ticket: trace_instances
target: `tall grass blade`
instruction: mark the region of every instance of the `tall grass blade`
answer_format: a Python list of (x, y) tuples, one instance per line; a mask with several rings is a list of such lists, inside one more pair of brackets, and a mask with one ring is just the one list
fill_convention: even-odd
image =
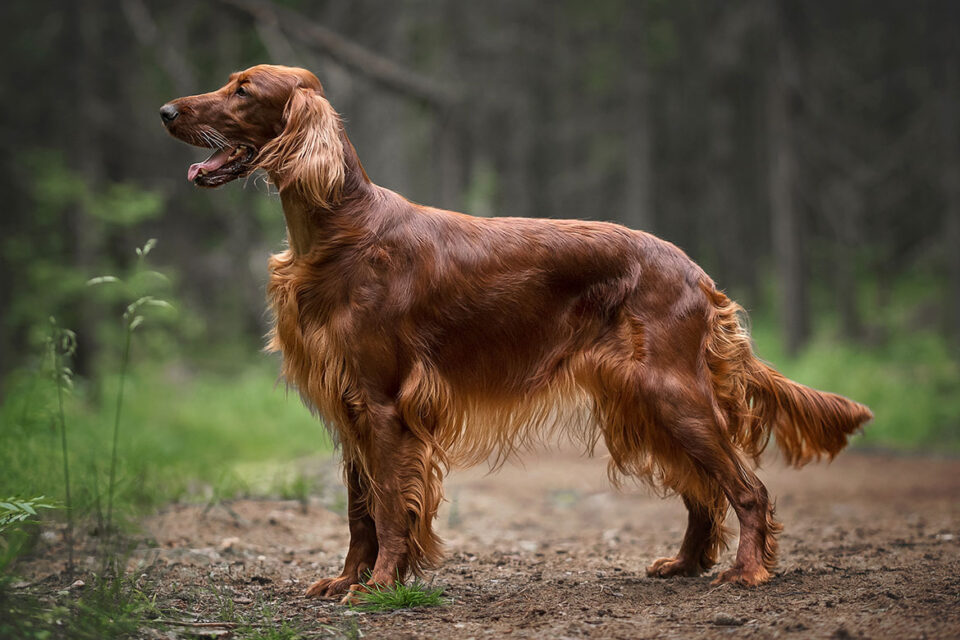
[(61, 437), (61, 450), (63, 462), (63, 466), (67, 520), (66, 540), (68, 551), (68, 574), (72, 575), (74, 570), (73, 514), (70, 484), (68, 449), (63, 398), (63, 387), (66, 381), (62, 362), (63, 354), (63, 349), (67, 344), (65, 335), (51, 317), (51, 344), (58, 401), (58, 414)]
[(112, 520), (113, 502), (115, 490), (119, 428), (125, 383), (127, 372), (132, 334), (135, 327), (131, 321), (126, 328), (125, 342), (121, 365), (119, 387), (117, 397), (113, 435), (111, 460), (108, 491), (108, 504), (106, 522), (106, 529), (108, 533), (112, 530)]

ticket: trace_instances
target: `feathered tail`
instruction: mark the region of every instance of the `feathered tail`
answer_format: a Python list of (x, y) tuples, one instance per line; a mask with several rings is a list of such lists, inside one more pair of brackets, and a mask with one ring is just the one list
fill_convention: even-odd
[(743, 308), (705, 282), (702, 287), (714, 306), (710, 329), (706, 341), (706, 359), (712, 375), (715, 393), (732, 439), (747, 453), (757, 459), (773, 434), (787, 462), (797, 468), (824, 455), (831, 459), (847, 444), (848, 436), (873, 417), (871, 411), (865, 406), (838, 395), (815, 390), (790, 380), (753, 355), (751, 338), (739, 319)]

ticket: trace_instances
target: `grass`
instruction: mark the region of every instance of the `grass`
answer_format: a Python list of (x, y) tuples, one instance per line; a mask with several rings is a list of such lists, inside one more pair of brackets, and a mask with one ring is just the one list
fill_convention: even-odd
[(212, 586), (211, 591), (216, 605), (218, 621), (230, 624), (230, 637), (241, 638), (248, 640), (298, 640), (307, 636), (307, 632), (298, 626), (285, 621), (276, 622), (277, 610), (275, 605), (259, 596), (255, 605), (249, 612), (242, 612), (237, 609), (234, 603), (234, 593), (216, 586)]
[(143, 626), (155, 626), (154, 621), (162, 614), (153, 598), (147, 595), (150, 586), (139, 584), (129, 577), (118, 575), (88, 577), (86, 586), (49, 593), (37, 593), (31, 590), (15, 589), (6, 584), (0, 584), (0, 638), (21, 638), (25, 640), (45, 640), (53, 638), (67, 638), (79, 640), (98, 640), (104, 638), (124, 638), (141, 637)]
[(406, 609), (441, 606), (447, 604), (447, 599), (443, 597), (444, 591), (441, 587), (432, 588), (417, 579), (408, 584), (395, 583), (391, 585), (376, 585), (368, 587), (368, 591), (358, 593), (358, 603), (350, 605), (353, 610), (365, 612), (383, 612)]
[[(276, 383), (276, 362), (265, 359), (230, 375), (195, 375), (178, 362), (132, 367), (126, 381), (123, 430), (119, 433), (115, 509), (134, 515), (173, 501), (226, 499), (246, 495), (295, 495), (302, 499), (312, 487), (291, 470), (290, 460), (333, 450), (322, 424), (303, 407), (298, 397)], [(62, 503), (64, 494), (63, 478), (49, 471), (60, 459), (60, 445), (55, 420), (44, 397), (56, 392), (48, 380), (25, 376), (11, 387), (0, 414), (0, 486), (5, 494), (26, 496), (42, 494)], [(101, 510), (100, 493), (106, 487), (114, 413), (109, 401), (96, 403), (94, 390), (77, 380), (75, 393), (64, 402), (69, 432), (73, 499), (77, 514), (90, 516)], [(115, 399), (119, 378), (109, 377), (101, 382), (100, 396)]]

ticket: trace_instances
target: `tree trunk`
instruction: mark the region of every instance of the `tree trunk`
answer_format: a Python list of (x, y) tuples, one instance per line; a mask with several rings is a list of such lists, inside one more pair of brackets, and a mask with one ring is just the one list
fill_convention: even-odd
[(946, 247), (949, 293), (947, 297), (949, 308), (945, 310), (948, 320), (948, 333), (955, 342), (960, 344), (960, 137), (956, 120), (960, 111), (960, 45), (957, 41), (955, 31), (960, 12), (957, 5), (950, 3), (947, 10), (949, 19), (942, 19), (939, 30), (939, 59), (942, 87), (939, 109), (942, 145), (941, 182), (944, 198), (945, 212), (944, 231)]
[(624, 179), (623, 208), (619, 216), (620, 220), (629, 227), (652, 232), (654, 228), (653, 195), (653, 138), (650, 87), (651, 80), (645, 47), (645, 33), (648, 28), (646, 10), (646, 3), (633, 3), (629, 8), (624, 20), (623, 48), (629, 67), (626, 71), (624, 92), (626, 112), (623, 121), (626, 128), (624, 132)]
[(862, 233), (859, 222), (862, 217), (864, 205), (860, 191), (846, 180), (839, 180), (825, 190), (823, 200), (823, 209), (833, 228), (833, 260), (834, 290), (839, 317), (841, 336), (847, 340), (858, 341), (863, 339), (863, 325), (859, 311), (858, 288), (856, 273), (857, 249), (862, 239)]
[[(100, 28), (102, 24), (101, 6), (98, 0), (84, 0), (75, 6), (74, 23), (77, 27), (76, 36), (79, 49), (74, 70), (75, 93), (78, 109), (77, 117), (84, 124), (75, 128), (72, 155), (75, 169), (82, 179), (88, 192), (97, 193), (103, 184), (103, 153), (100, 145), (103, 139), (100, 127), (105, 110), (100, 103), (100, 77), (102, 56)], [(97, 220), (90, 216), (84, 203), (76, 202), (68, 214), (74, 249), (73, 265), (81, 274), (91, 275), (99, 252), (103, 230)], [(98, 346), (96, 327), (99, 315), (88, 295), (79, 299), (76, 325), (72, 328), (77, 332), (78, 347), (73, 363), (76, 374), (90, 375)]]
[(785, 348), (790, 355), (796, 354), (809, 339), (810, 328), (803, 236), (804, 229), (797, 203), (797, 160), (794, 140), (793, 107), (796, 101), (795, 90), (798, 73), (796, 57), (792, 35), (794, 20), (785, 15), (786, 2), (778, 0), (771, 7), (772, 18), (771, 33), (773, 41), (773, 53), (768, 70), (767, 89), (769, 156), (769, 184), (773, 242), (779, 278), (779, 303)]

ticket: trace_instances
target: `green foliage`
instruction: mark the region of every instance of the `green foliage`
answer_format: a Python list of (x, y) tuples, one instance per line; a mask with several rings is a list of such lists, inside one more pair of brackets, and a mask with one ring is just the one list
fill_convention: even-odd
[[(143, 362), (133, 365), (127, 378), (123, 412), (126, 429), (119, 433), (115, 509), (137, 514), (173, 500), (205, 501), (214, 496), (225, 499), (243, 495), (305, 491), (288, 475), (291, 460), (331, 450), (332, 445), (321, 423), (306, 410), (296, 395), (290, 396), (277, 383), (276, 362), (264, 360), (244, 365), (234, 362), (234, 373), (197, 373), (180, 361), (161, 363)], [(22, 374), (11, 385), (0, 415), (0, 484), (13, 494), (63, 497), (63, 482), (48, 470), (59, 461), (59, 440), (50, 406), (52, 381), (46, 378)], [(65, 409), (70, 428), (70, 452), (75, 509), (81, 518), (96, 513), (97, 491), (91, 463), (108, 459), (115, 408), (96, 401), (90, 385), (80, 383)], [(99, 381), (105, 398), (115, 398), (120, 376), (113, 372)]]
[(45, 495), (33, 498), (25, 498), (9, 497), (4, 500), (0, 501), (0, 535), (10, 528), (30, 522), (36, 522), (38, 517), (38, 509), (52, 509), (56, 506), (45, 502)]
[(61, 455), (63, 471), (65, 503), (68, 523), (66, 537), (69, 552), (68, 561), (68, 570), (73, 571), (73, 534), (74, 518), (70, 487), (69, 461), (67, 431), (64, 409), (64, 389), (72, 389), (73, 372), (66, 364), (75, 354), (77, 347), (76, 335), (73, 331), (59, 327), (55, 319), (50, 317), (50, 334), (46, 344), (46, 350), (50, 356), (53, 378), (57, 393), (57, 414), (60, 433)]
[(398, 581), (392, 585), (378, 585), (368, 586), (368, 591), (362, 591), (357, 594), (359, 602), (351, 605), (351, 609), (367, 612), (380, 612), (425, 607), (444, 606), (448, 601), (443, 597), (444, 589), (439, 587), (432, 588), (417, 579), (408, 584), (403, 584)]
[(63, 211), (72, 207), (81, 207), (98, 220), (122, 226), (131, 226), (160, 216), (165, 201), (161, 194), (129, 183), (109, 183), (100, 190), (96, 190), (76, 172), (69, 168), (62, 152), (53, 150), (34, 150), (26, 155), (25, 163), (30, 167), (30, 174), (33, 180), (31, 193), (40, 215), (45, 221), (54, 222)]
[(157, 217), (161, 212), (165, 200), (159, 193), (145, 190), (137, 186), (126, 183), (115, 183), (107, 186), (101, 193), (88, 195), (86, 205), (92, 216), (105, 222), (121, 226), (132, 226)]
[(0, 592), (5, 586), (5, 575), (8, 569), (22, 552), (29, 546), (31, 535), (25, 531), (31, 525), (36, 525), (39, 521), (39, 515), (38, 510), (55, 509), (55, 505), (47, 503), (45, 496), (30, 498), (9, 497), (0, 502)]
[(143, 627), (158, 626), (154, 621), (161, 613), (152, 597), (147, 594), (148, 586), (139, 584), (132, 578), (118, 575), (90, 576), (85, 586), (60, 591), (51, 596), (38, 596), (29, 591), (15, 590), (6, 585), (0, 585), (0, 638), (21, 638), (25, 640), (46, 640), (52, 638), (67, 638), (79, 640), (99, 640), (103, 638), (132, 638), (143, 637)]
[[(108, 502), (106, 524), (107, 531), (111, 531), (116, 476), (119, 430), (124, 388), (129, 364), (132, 334), (146, 320), (140, 310), (150, 307), (173, 310), (172, 304), (151, 295), (141, 295), (128, 304), (122, 316), (125, 328), (125, 337), (121, 360), (113, 434), (108, 489)], [(137, 269), (135, 275), (141, 271), (146, 257), (156, 244), (156, 239), (150, 239), (141, 247), (135, 248), (138, 259)], [(93, 285), (112, 283), (125, 284), (114, 276), (107, 275), (92, 279), (86, 284)]]
[[(145, 320), (144, 312), (150, 310), (152, 316), (162, 324), (172, 324), (177, 317), (177, 312), (174, 305), (164, 299), (172, 295), (170, 278), (162, 272), (147, 268), (146, 258), (157, 243), (156, 239), (151, 238), (142, 246), (135, 249), (137, 260), (121, 277), (114, 275), (103, 275), (86, 280), (86, 284), (93, 298), (108, 307), (118, 304), (122, 309), (122, 321), (119, 335), (114, 323), (103, 322), (99, 330), (99, 336), (103, 342), (125, 345), (129, 337)], [(121, 371), (123, 367), (123, 357), (129, 355), (124, 347), (114, 350), (121, 354)]]

